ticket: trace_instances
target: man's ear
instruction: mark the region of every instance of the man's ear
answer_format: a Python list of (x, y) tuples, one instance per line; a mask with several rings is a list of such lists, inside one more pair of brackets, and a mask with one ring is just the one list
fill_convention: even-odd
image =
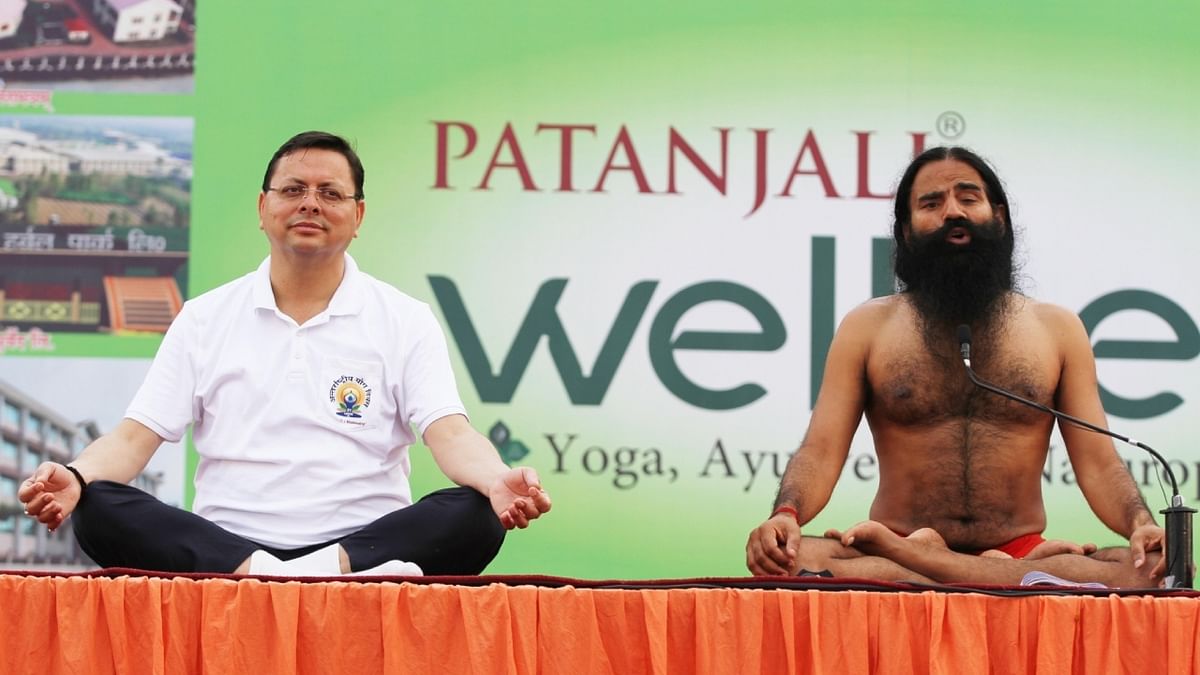
[(1009, 225), (1008, 215), (1005, 206), (1002, 204), (998, 204), (994, 207), (995, 209), (996, 216), (1008, 229)]

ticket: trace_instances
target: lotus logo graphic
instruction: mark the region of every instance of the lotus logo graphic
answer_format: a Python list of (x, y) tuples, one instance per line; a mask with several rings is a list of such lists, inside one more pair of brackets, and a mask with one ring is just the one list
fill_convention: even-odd
[(347, 383), (338, 388), (337, 395), (337, 402), (339, 406), (338, 415), (349, 417), (362, 417), (359, 412), (363, 398), (362, 389), (351, 383)]
[(502, 460), (507, 465), (511, 466), (525, 457), (530, 453), (529, 448), (519, 440), (513, 439), (507, 426), (501, 421), (497, 421), (489, 431), (489, 438), (498, 451)]
[(370, 404), (371, 392), (365, 381), (356, 377), (344, 376), (335, 381), (330, 389), (329, 396), (330, 401), (336, 406), (336, 415), (345, 418), (361, 418), (366, 409)]

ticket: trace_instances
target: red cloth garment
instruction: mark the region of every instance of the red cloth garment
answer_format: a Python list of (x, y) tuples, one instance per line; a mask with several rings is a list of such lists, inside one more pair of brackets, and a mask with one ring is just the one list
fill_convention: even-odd
[(1030, 553), (1035, 548), (1047, 540), (1039, 533), (1030, 533), (1019, 537), (1005, 544), (994, 548), (1009, 555), (1013, 558), (1022, 559)]

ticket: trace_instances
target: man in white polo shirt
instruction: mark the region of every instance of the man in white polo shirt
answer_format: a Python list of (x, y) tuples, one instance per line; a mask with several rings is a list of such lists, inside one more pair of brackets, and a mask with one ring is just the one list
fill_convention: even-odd
[[(364, 217), (363, 168), (351, 146), (342, 138), (322, 132), (304, 132), (284, 143), (269, 162), (259, 198), (259, 222), (270, 243), (270, 257), (254, 272), (189, 301), (169, 329), (143, 385), (117, 427), (84, 450), (72, 464), (43, 463), (18, 489), (28, 514), (54, 530), (72, 513), (76, 536), (85, 552), (101, 566), (160, 570), (322, 576), (350, 573), (402, 574), (477, 574), (496, 556), (507, 528), (524, 527), (551, 507), (532, 468), (507, 468), (489, 442), (469, 425), (453, 379), (445, 339), (429, 307), (362, 272), (346, 252)], [(179, 441), (190, 424), (199, 457), (194, 514), (171, 507), (128, 485), (163, 441)], [(414, 426), (443, 472), (461, 487), (437, 491), (413, 504), (408, 479)]]

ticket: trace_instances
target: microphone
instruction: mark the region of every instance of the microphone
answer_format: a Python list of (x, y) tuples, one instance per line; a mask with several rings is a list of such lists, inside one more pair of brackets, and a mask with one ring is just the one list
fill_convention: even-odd
[(1197, 510), (1185, 506), (1174, 473), (1165, 459), (1151, 447), (1137, 440), (1111, 431), (1008, 391), (979, 378), (972, 368), (970, 360), (971, 334), (970, 327), (964, 324), (957, 327), (957, 337), (961, 357), (968, 377), (975, 386), (1003, 397), (1052, 415), (1061, 423), (1068, 422), (1086, 430), (1108, 436), (1148, 452), (1161, 466), (1171, 485), (1172, 494), (1170, 507), (1159, 511), (1165, 518), (1166, 541), (1164, 547), (1164, 556), (1167, 560), (1167, 572), (1164, 581), (1167, 588), (1193, 588), (1193, 567), (1192, 515)]
[(970, 373), (970, 367), (971, 335), (969, 326), (962, 324), (957, 327), (957, 337), (959, 344), (961, 357), (969, 373)]

